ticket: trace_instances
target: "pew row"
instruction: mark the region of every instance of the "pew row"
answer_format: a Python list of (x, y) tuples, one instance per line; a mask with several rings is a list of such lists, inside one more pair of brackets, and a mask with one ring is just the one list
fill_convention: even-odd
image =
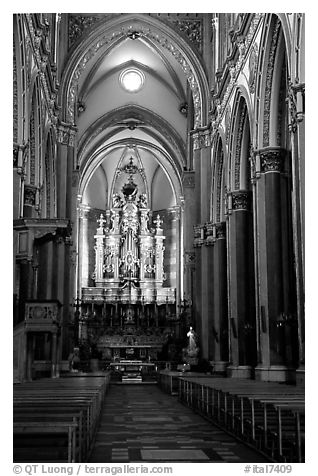
[[(177, 376), (175, 374), (172, 378), (178, 378), (178, 397), (180, 401), (243, 441), (249, 444), (261, 452), (273, 461), (282, 462), (305, 462), (305, 401), (304, 390), (298, 387), (279, 383), (215, 377), (205, 375), (201, 377), (187, 374)], [(167, 376), (162, 379), (165, 383), (162, 388), (170, 393)]]
[(76, 462), (87, 461), (92, 447), (103, 402), (110, 384), (110, 374), (106, 373), (101, 377), (81, 377), (69, 379), (47, 379), (14, 385), (13, 396), (13, 456), (14, 462)]

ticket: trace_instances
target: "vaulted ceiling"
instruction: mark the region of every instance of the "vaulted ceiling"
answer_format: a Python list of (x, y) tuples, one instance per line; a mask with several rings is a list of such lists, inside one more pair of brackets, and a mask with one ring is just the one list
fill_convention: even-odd
[[(191, 92), (185, 75), (180, 64), (172, 53), (159, 43), (151, 42), (148, 38), (132, 30), (131, 34), (121, 39), (110, 47), (107, 42), (94, 55), (80, 76), (77, 87), (78, 103), (77, 107), (78, 149), (78, 161), (85, 176), (83, 180), (83, 202), (93, 207), (104, 209), (111, 205), (111, 198), (114, 191), (114, 175), (132, 157), (135, 164), (143, 170), (147, 184), (148, 202), (155, 211), (176, 205), (180, 191), (176, 185), (186, 164), (185, 154), (189, 127), (189, 110), (192, 106)], [(140, 88), (136, 91), (127, 90), (121, 76), (127, 71), (133, 72), (128, 80), (134, 81), (139, 75), (143, 82)]]

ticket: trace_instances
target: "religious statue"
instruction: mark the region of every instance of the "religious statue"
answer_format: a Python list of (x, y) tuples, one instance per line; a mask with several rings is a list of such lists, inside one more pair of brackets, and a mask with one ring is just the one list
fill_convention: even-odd
[(197, 365), (198, 361), (198, 355), (199, 351), (198, 342), (198, 338), (192, 327), (191, 326), (187, 334), (188, 339), (188, 343), (187, 347), (183, 349), (183, 359), (185, 363), (192, 365)]
[(123, 204), (123, 202), (119, 194), (113, 194), (112, 200), (113, 204), (113, 207), (116, 208), (121, 208)]
[(146, 193), (141, 193), (143, 194), (140, 194), (138, 202), (138, 206), (141, 208), (147, 208), (147, 197)]

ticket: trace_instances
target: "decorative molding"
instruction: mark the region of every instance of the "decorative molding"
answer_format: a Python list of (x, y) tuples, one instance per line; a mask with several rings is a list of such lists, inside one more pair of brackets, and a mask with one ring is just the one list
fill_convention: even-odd
[(258, 64), (258, 46), (256, 42), (252, 44), (249, 60), (249, 65), (248, 63), (249, 69), (249, 88), (251, 93), (254, 94), (255, 92), (255, 88), (257, 72)]
[(13, 140), (16, 141), (18, 140), (18, 88), (17, 69), (17, 65), (15, 47), (15, 40), (13, 35)]
[[(33, 14), (25, 14), (26, 20), (27, 18), (28, 32), (29, 36), (26, 37), (26, 40), (31, 42), (33, 46), (32, 50), (35, 62), (37, 67), (38, 73), (43, 90), (50, 122), (54, 127), (56, 126), (59, 109), (56, 103), (57, 96), (56, 95), (56, 90), (52, 91), (48, 83), (47, 72), (48, 58), (48, 54), (42, 54), (40, 47), (43, 37), (45, 42), (45, 36), (42, 28), (35, 28), (33, 24)], [(31, 51), (31, 45), (28, 49), (29, 54)], [(57, 84), (55, 82), (55, 88), (57, 88)]]
[(193, 171), (183, 171), (182, 182), (184, 188), (194, 188), (195, 186), (195, 172)]
[(271, 42), (269, 55), (266, 73), (265, 84), (264, 106), (263, 121), (264, 122), (263, 129), (263, 146), (269, 146), (270, 126), (270, 113), (272, 86), (274, 67), (279, 35), (281, 27), (281, 21), (277, 18), (274, 28)]
[(225, 115), (225, 135), (226, 143), (228, 146), (229, 142), (231, 129), (231, 108), (229, 104), (226, 108)]
[(234, 177), (235, 189), (240, 189), (240, 177), (241, 159), (242, 143), (244, 123), (246, 118), (247, 110), (246, 102), (244, 101), (243, 107), (239, 109), (240, 113), (237, 132), (236, 139), (235, 154), (234, 173)]
[(280, 148), (276, 149), (271, 148), (269, 149), (260, 151), (261, 172), (267, 173), (272, 172), (279, 173), (283, 171), (284, 167), (285, 150)]
[(219, 101), (219, 105), (217, 109), (216, 117), (211, 117), (212, 123), (214, 123), (214, 130), (217, 130), (222, 120), (225, 110), (234, 88), (238, 77), (246, 61), (249, 50), (256, 32), (261, 21), (264, 16), (264, 13), (255, 13), (250, 24), (246, 37), (245, 36), (244, 48), (241, 47), (241, 53), (236, 63), (231, 63), (230, 68), (230, 80), (228, 84), (225, 92), (223, 96)]

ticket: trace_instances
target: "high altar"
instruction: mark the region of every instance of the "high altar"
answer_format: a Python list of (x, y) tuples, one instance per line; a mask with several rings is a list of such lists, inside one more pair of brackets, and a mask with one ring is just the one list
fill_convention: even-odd
[(81, 339), (94, 341), (105, 358), (149, 359), (156, 358), (171, 331), (172, 324), (175, 319), (175, 289), (164, 286), (165, 278), (164, 265), (164, 237), (162, 227), (163, 221), (158, 213), (152, 221), (152, 211), (148, 206), (146, 193), (138, 193), (138, 187), (134, 180), (136, 169), (131, 159), (125, 171), (129, 176), (120, 193), (114, 193), (112, 197), (112, 207), (99, 217), (95, 237), (95, 254), (94, 287), (82, 288), (82, 314), (80, 335)]

